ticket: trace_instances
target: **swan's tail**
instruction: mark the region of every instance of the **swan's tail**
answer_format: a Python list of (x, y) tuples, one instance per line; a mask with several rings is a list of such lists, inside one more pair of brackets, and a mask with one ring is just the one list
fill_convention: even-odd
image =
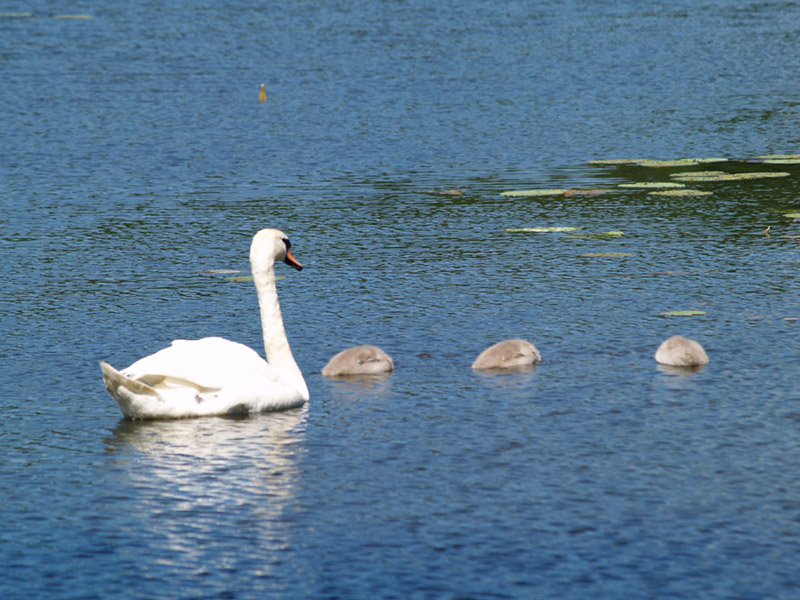
[(134, 418), (142, 416), (140, 408), (144, 405), (148, 405), (154, 402), (162, 402), (163, 399), (157, 390), (146, 384), (128, 377), (107, 363), (102, 361), (100, 363), (106, 388), (119, 404), (121, 410), (126, 416)]

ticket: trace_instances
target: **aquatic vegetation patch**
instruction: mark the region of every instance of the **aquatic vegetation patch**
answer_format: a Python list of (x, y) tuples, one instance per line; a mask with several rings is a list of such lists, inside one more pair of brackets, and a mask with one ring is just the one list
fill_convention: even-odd
[(726, 172), (717, 170), (716, 171), (710, 170), (705, 171), (691, 171), (672, 173), (669, 176), (673, 178), (686, 177), (712, 177), (726, 174)]
[(555, 195), (562, 195), (568, 190), (564, 189), (532, 189), (528, 190), (514, 190), (501, 192), (501, 195), (508, 197), (533, 197)]
[(609, 159), (591, 160), (587, 161), (588, 164), (603, 165), (629, 165), (653, 168), (664, 168), (671, 167), (692, 166), (701, 164), (722, 162), (726, 162), (730, 159), (719, 157), (712, 157), (710, 158), (686, 158), (670, 160), (640, 159)]
[(602, 188), (592, 189), (559, 189), (542, 189), (520, 190), (514, 190), (501, 192), (501, 195), (509, 197), (530, 197), (547, 196), (562, 195), (566, 197), (583, 196), (592, 196), (599, 195), (614, 191), (615, 190)]
[(677, 181), (690, 183), (707, 182), (719, 182), (736, 181), (751, 180), (767, 178), (777, 178), (786, 177), (791, 174), (787, 172), (779, 172), (753, 172), (725, 173), (714, 175), (694, 175), (683, 177), (674, 177)]
[(642, 189), (670, 189), (685, 188), (684, 184), (672, 182), (637, 182), (633, 183), (629, 183), (619, 184), (619, 187), (623, 188)]
[(800, 219), (800, 212), (797, 212), (793, 213), (787, 213), (783, 214), (783, 216), (788, 218), (795, 219)]
[(604, 194), (613, 191), (609, 189), (568, 189), (564, 193), (565, 197), (582, 196), (591, 196)]
[(618, 165), (637, 164), (648, 159), (626, 159), (600, 159), (588, 160), (586, 164), (603, 165)]
[(591, 234), (578, 234), (567, 236), (566, 237), (570, 239), (601, 239), (606, 240), (611, 239), (615, 239), (623, 236), (624, 231), (615, 230), (607, 231), (607, 232)]
[(582, 229), (582, 227), (524, 227), (522, 228), (508, 228), (504, 230), (509, 233), (541, 233), (564, 232), (576, 231)]
[(661, 312), (661, 315), (666, 316), (695, 316), (704, 315), (708, 313), (706, 311), (696, 310), (678, 310), (674, 311)]
[(656, 191), (649, 192), (648, 195), (661, 196), (688, 197), (712, 195), (713, 192), (690, 189), (670, 189), (672, 190)]

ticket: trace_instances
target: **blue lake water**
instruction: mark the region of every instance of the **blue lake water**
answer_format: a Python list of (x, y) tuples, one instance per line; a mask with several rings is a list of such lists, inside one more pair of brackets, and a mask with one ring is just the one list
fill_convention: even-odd
[[(437, 2), (89, 2), (77, 6), (42, 1), (6, 3), (0, 21), (0, 241), (4, 270), (0, 316), (0, 596), (7, 599), (170, 598), (796, 598), (800, 592), (800, 237), (800, 181), (800, 165), (747, 162), (763, 154), (798, 154), (800, 6), (789, 1)], [(284, 228), (305, 271), (283, 270), (279, 288), (288, 336), (312, 397), (303, 409), (246, 418), (151, 422), (126, 421), (103, 387), (98, 360), (122, 367), (179, 339), (221, 335), (263, 351), (253, 286), (207, 270), (246, 270), (250, 237), (263, 226)], [(618, 187), (622, 183), (668, 180), (677, 169), (587, 164), (591, 159), (723, 157), (731, 161), (689, 168), (789, 172), (782, 178), (697, 184), (709, 197), (666, 197)], [(394, 357), (392, 376), (363, 382), (325, 380), (319, 372), (331, 354), (356, 343), (378, 343)], [(481, 348), (516, 335), (533, 340), (545, 359), (534, 371), (500, 375), (474, 374), (469, 366)], [(676, 332), (701, 341), (712, 362), (697, 373), (672, 373), (652, 360), (657, 344)], [(508, 228), (581, 226), (584, 233), (624, 232), (609, 240), (506, 232)], [(508, 198), (501, 191), (537, 188), (613, 189), (607, 194)], [(663, 316), (677, 310), (704, 311), (696, 317)], [(257, 99), (263, 81), (269, 100)]]

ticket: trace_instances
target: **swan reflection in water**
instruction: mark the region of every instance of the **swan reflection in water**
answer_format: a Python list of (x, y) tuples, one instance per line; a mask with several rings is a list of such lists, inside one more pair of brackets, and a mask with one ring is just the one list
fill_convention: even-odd
[(112, 484), (121, 491), (118, 510), (126, 511), (130, 527), (141, 530), (140, 540), (147, 540), (148, 560), (204, 572), (213, 572), (233, 563), (262, 575), (269, 575), (281, 562), (280, 552), (290, 546), (290, 528), (286, 520), (285, 510), (295, 497), (299, 476), (298, 462), (302, 458), (307, 405), (296, 409), (241, 418), (209, 418), (163, 421), (122, 420), (106, 440), (110, 461), (109, 476), (120, 478)]

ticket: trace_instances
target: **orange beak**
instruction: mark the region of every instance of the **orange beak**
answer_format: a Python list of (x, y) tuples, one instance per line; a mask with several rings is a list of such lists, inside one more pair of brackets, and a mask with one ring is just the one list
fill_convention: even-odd
[(286, 256), (284, 260), (285, 263), (299, 271), (303, 269), (303, 266), (294, 257), (291, 252), (287, 248)]

